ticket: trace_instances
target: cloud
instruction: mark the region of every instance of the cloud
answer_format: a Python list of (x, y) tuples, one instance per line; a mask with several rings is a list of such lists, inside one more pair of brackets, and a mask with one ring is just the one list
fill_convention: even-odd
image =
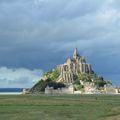
[(0, 67), (0, 87), (8, 88), (13, 87), (18, 87), (23, 88), (32, 87), (36, 82), (40, 80), (40, 78), (43, 73), (43, 71), (39, 69), (34, 69), (32, 70), (24, 68), (14, 68)]
[[(0, 0), (0, 66), (6, 66), (9, 68), (21, 68), (21, 67), (29, 69), (34, 69), (32, 68), (47, 70), (54, 68), (58, 64), (63, 63), (68, 56), (72, 55), (73, 49), (78, 46), (80, 53), (87, 57), (88, 61), (92, 64), (96, 72), (101, 74), (105, 73), (110, 75), (111, 74), (119, 73), (120, 69), (118, 65), (120, 60), (120, 50), (119, 46), (120, 42), (119, 37), (120, 39), (120, 29), (119, 31), (120, 23), (120, 12), (119, 1), (115, 0), (62, 0), (10, 0), (12, 1), (6, 0)], [(119, 79), (117, 77), (113, 79)]]

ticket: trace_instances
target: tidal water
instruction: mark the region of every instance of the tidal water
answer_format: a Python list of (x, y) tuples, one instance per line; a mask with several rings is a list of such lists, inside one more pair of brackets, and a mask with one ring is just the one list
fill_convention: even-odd
[(0, 95), (18, 95), (22, 93), (23, 89), (24, 88), (0, 88)]

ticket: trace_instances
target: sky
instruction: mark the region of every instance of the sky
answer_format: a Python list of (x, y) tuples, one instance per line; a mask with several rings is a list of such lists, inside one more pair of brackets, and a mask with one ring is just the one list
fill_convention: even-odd
[(66, 61), (67, 57), (72, 56), (74, 49), (77, 47), (81, 55), (85, 56), (87, 62), (91, 64), (95, 72), (100, 75), (104, 76), (105, 79), (113, 81), (113, 85), (120, 85), (120, 68), (119, 64), (120, 58), (120, 8), (120, 0), (0, 0), (0, 87), (32, 87), (41, 77), (43, 73), (51, 69), (55, 68), (57, 64), (61, 64)]

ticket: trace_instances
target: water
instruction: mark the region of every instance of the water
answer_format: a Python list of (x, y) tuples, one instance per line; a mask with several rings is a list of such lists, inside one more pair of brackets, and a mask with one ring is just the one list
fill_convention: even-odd
[(0, 88), (0, 95), (18, 95), (22, 93), (23, 89), (24, 88)]

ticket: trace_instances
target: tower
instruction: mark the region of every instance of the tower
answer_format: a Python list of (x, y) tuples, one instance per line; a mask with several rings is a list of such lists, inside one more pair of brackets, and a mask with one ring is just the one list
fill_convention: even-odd
[(73, 56), (74, 59), (78, 59), (76, 58), (80, 57), (78, 52), (77, 47), (74, 51)]

